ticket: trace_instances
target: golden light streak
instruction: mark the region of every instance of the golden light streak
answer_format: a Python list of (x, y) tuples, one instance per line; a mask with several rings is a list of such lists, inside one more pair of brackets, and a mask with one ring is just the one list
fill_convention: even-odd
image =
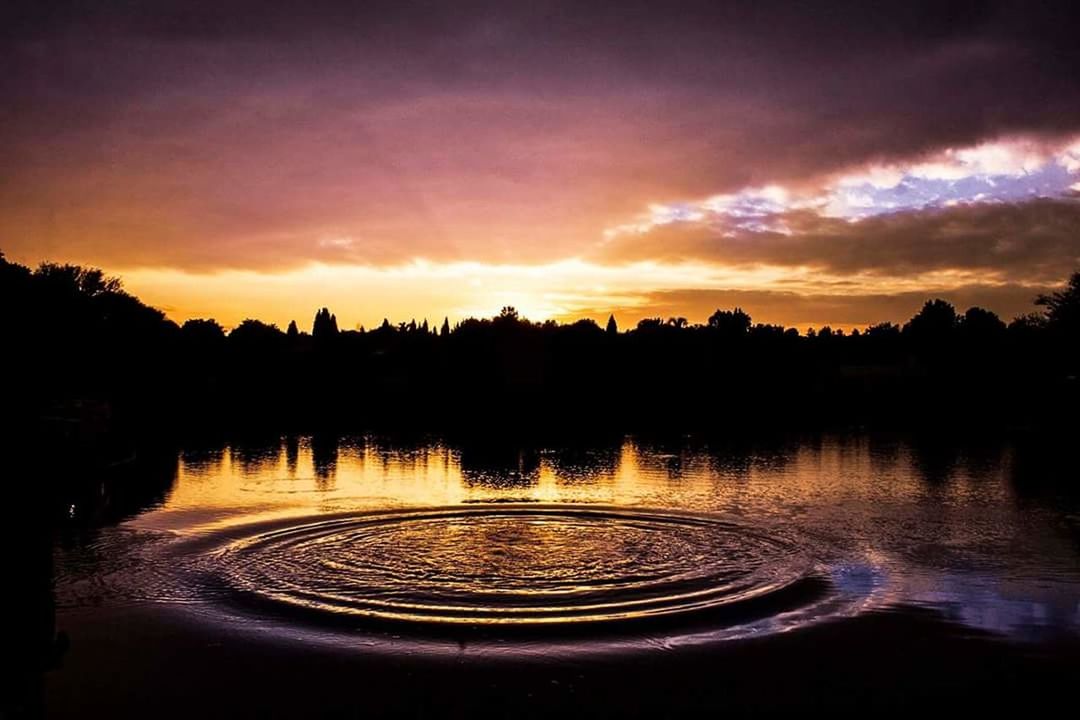
[[(284, 272), (226, 271), (205, 274), (166, 270), (136, 269), (121, 273), (127, 289), (179, 322), (196, 317), (212, 317), (230, 328), (249, 316), (284, 327), (293, 319), (306, 330), (317, 307), (330, 306), (342, 328), (375, 327), (386, 317), (393, 323), (425, 319), (436, 327), (445, 316), (453, 323), (466, 317), (491, 317), (508, 304), (532, 321), (556, 319), (564, 322), (585, 316), (603, 319), (612, 311), (623, 327), (659, 312), (653, 305), (654, 294), (676, 291), (782, 292), (797, 296), (827, 295), (839, 298), (910, 292), (933, 294), (977, 285), (989, 287), (1004, 286), (1007, 281), (991, 274), (949, 270), (894, 277), (869, 274), (831, 276), (807, 267), (723, 266), (700, 263), (667, 264), (644, 262), (621, 265), (602, 265), (576, 259), (541, 265), (492, 265), (472, 262), (438, 263), (422, 260), (388, 268), (315, 264)], [(780, 313), (755, 314), (756, 321), (808, 326), (832, 323), (833, 327), (857, 326), (825, 317), (811, 322), (791, 322)], [(689, 307), (671, 312), (701, 323), (715, 307)], [(881, 317), (869, 321), (897, 319)]]

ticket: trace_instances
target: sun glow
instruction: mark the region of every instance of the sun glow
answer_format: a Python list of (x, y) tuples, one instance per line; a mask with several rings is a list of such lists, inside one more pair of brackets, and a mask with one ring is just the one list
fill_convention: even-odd
[(139, 269), (123, 272), (126, 287), (179, 322), (193, 317), (214, 317), (229, 327), (250, 316), (283, 326), (294, 319), (303, 327), (308, 313), (323, 305), (334, 308), (342, 327), (375, 326), (386, 317), (393, 322), (426, 319), (430, 322), (492, 316), (505, 306), (514, 306), (521, 315), (535, 321), (568, 316), (588, 308), (633, 305), (641, 294), (660, 289), (711, 287), (734, 283), (765, 284), (777, 278), (777, 271), (723, 269), (695, 263), (668, 265), (646, 262), (610, 267), (575, 259), (540, 265), (496, 265), (471, 262), (437, 263), (419, 259), (407, 264), (387, 267), (315, 264), (283, 272), (226, 271), (202, 274), (171, 270)]
[[(863, 293), (901, 293), (932, 289), (943, 292), (976, 284), (1001, 285), (1002, 280), (960, 270), (944, 270), (888, 279), (872, 274), (833, 277), (811, 267), (731, 266), (694, 262), (667, 264), (652, 262), (605, 265), (576, 259), (542, 265), (491, 265), (479, 263), (439, 263), (423, 260), (386, 268), (316, 264), (282, 272), (225, 271), (206, 275), (172, 270), (134, 270), (122, 273), (127, 288), (179, 322), (196, 317), (212, 317), (230, 328), (249, 316), (284, 327), (293, 319), (304, 330), (317, 307), (332, 307), (342, 328), (375, 327), (385, 318), (393, 323), (424, 320), (437, 327), (445, 316), (452, 323), (467, 317), (492, 317), (504, 306), (514, 306), (521, 316), (533, 321), (555, 319), (562, 322), (588, 317), (602, 321), (612, 312), (622, 326), (632, 325), (643, 317), (685, 315), (692, 322), (703, 321), (714, 308), (709, 299), (681, 306), (656, 301), (658, 296), (705, 293), (782, 293), (791, 300), (823, 294), (836, 298), (856, 297)], [(800, 327), (830, 323), (830, 318), (793, 320), (770, 306), (756, 311), (752, 301), (747, 306), (759, 322), (790, 323)], [(832, 321), (834, 328), (856, 324)], [(886, 319), (868, 316), (867, 321)]]

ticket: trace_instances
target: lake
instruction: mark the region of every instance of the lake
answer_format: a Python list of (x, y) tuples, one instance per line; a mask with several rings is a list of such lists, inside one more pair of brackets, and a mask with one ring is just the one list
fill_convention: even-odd
[(43, 704), (55, 716), (178, 714), (197, 712), (345, 715), (388, 711), (409, 716), (499, 714), (526, 699), (536, 715), (582, 702), (613, 713), (782, 709), (797, 703), (842, 711), (920, 705), (920, 698), (961, 705), (1032, 702), (1032, 687), (1046, 703), (1074, 665), (1080, 625), (1080, 492), (1069, 464), (1038, 445), (852, 433), (749, 441), (628, 437), (572, 446), (359, 436), (296, 436), (186, 447), (148, 466), (117, 470), (70, 494), (54, 556), (56, 624), (71, 641), (59, 667), (46, 675)]

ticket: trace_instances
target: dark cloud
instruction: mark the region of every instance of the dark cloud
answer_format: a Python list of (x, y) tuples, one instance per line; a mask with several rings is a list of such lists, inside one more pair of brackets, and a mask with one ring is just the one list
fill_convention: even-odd
[[(13, 97), (33, 106), (61, 91), (85, 111), (109, 110), (111, 101), (169, 90), (198, 92), (301, 80), (318, 85), (360, 80), (336, 91), (344, 98), (422, 89), (527, 91), (572, 102), (579, 93), (615, 93), (631, 97), (662, 93), (674, 101), (665, 105), (669, 132), (700, 134), (697, 156), (681, 157), (703, 191), (764, 174), (772, 177), (816, 170), (824, 164), (906, 153), (1020, 129), (1054, 131), (1077, 128), (1080, 99), (1074, 85), (1080, 54), (1072, 32), (1079, 14), (1074, 3), (986, 2), (831, 2), (827, 6), (788, 2), (562, 3), (248, 2), (159, 2), (16, 2), (7, 4), (3, 86)], [(647, 139), (663, 142), (663, 129)]]
[(731, 265), (771, 265), (814, 268), (835, 275), (862, 273), (899, 277), (939, 271), (958, 270), (1023, 282), (1055, 282), (1080, 264), (1080, 199), (1040, 199), (1018, 204), (977, 204), (950, 208), (885, 214), (855, 222), (822, 216), (812, 211), (791, 212), (778, 216), (791, 231), (791, 235), (774, 232), (756, 232), (690, 223), (671, 223), (641, 234), (631, 233), (620, 235), (603, 247), (604, 258), (628, 261), (645, 259), (667, 261), (701, 260)]

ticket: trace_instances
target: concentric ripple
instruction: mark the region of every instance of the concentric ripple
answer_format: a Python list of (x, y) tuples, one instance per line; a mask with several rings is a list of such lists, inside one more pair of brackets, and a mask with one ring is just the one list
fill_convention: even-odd
[(286, 525), (235, 540), (216, 555), (220, 578), (243, 598), (266, 602), (278, 608), (312, 611), (327, 617), (460, 624), (529, 625), (637, 620), (712, 610), (744, 607), (779, 596), (807, 578), (810, 564), (798, 547), (785, 538), (707, 516), (657, 511), (529, 505), (447, 509), (353, 516)]

